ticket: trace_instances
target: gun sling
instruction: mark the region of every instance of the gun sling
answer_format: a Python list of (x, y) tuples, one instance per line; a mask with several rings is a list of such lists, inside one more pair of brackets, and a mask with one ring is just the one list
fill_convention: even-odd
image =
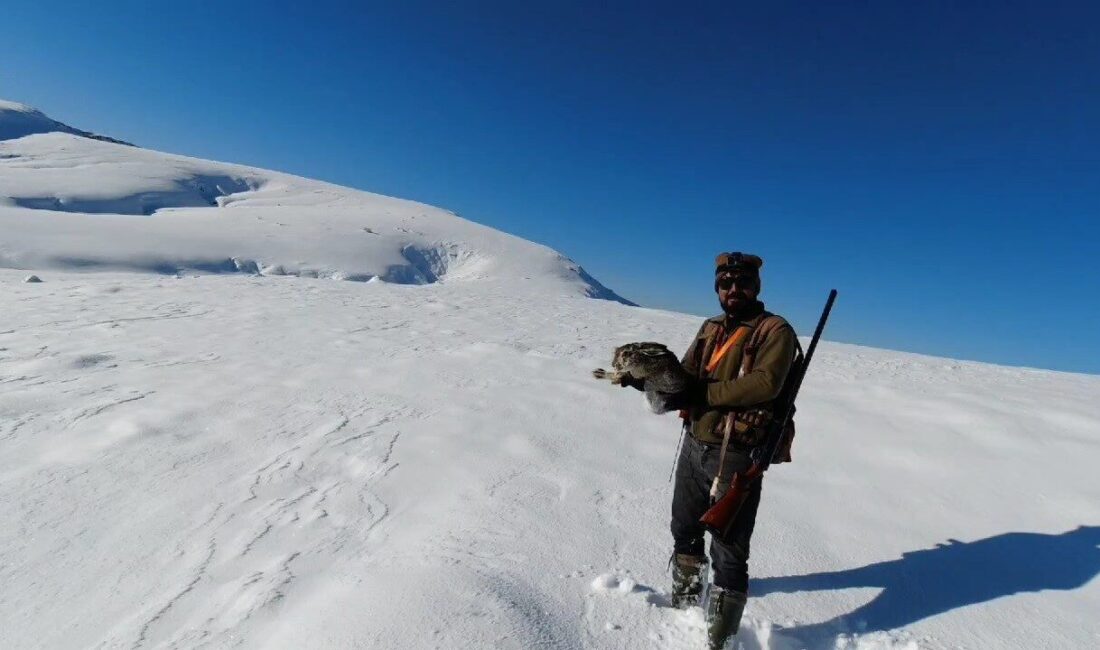
[[(752, 371), (756, 353), (767, 336), (785, 323), (783, 319), (773, 316), (768, 316), (755, 327), (741, 326), (720, 349), (715, 352), (707, 366), (708, 372), (714, 368), (731, 345), (744, 337), (745, 333), (751, 330), (752, 334), (742, 351), (742, 362), (737, 375), (738, 380)], [(732, 412), (722, 420), (723, 436), (720, 451), (718, 471), (712, 483), (710, 494), (712, 500), (718, 499), (718, 491), (723, 479), (725, 460), (729, 445), (731, 436), (736, 427), (735, 421), (737, 416), (736, 412)]]

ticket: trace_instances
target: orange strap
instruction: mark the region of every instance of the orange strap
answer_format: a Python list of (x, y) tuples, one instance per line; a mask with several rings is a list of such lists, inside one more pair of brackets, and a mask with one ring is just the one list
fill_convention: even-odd
[(707, 373), (713, 372), (716, 367), (729, 349), (743, 338), (751, 328), (745, 326), (741, 326), (717, 349), (713, 352), (709, 361), (705, 367)]

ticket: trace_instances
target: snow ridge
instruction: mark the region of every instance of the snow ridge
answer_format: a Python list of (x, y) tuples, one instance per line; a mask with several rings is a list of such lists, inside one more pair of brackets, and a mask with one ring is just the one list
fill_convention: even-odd
[(121, 144), (106, 138), (89, 139), (88, 133), (66, 126), (22, 104), (3, 102), (0, 111), (0, 267), (94, 271), (119, 270), (165, 274), (210, 273), (242, 273), (414, 284), (445, 282), (490, 282), (517, 290), (575, 294), (627, 303), (568, 258), (546, 247), (467, 221), (446, 210), (272, 171), (157, 152)]
[(33, 134), (56, 132), (67, 133), (86, 138), (130, 146), (130, 143), (109, 137), (77, 129), (52, 119), (32, 107), (15, 102), (0, 99), (0, 140), (14, 139)]

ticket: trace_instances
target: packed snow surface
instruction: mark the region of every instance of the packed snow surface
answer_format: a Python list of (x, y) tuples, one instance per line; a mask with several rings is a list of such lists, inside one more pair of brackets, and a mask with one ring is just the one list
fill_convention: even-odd
[[(590, 370), (608, 364), (613, 347), (628, 341), (660, 341), (683, 351), (701, 319), (588, 297), (616, 297), (562, 255), (433, 208), (267, 171), (173, 156), (55, 131), (0, 142), (0, 268), (0, 366), (0, 629), (0, 648), (275, 648), (698, 649), (705, 646), (702, 613), (668, 608), (669, 476), (679, 433), (675, 417), (650, 415), (641, 394), (591, 379)], [(1100, 377), (1010, 368), (823, 343), (801, 393), (794, 463), (769, 471), (753, 546), (751, 598), (738, 640), (745, 649), (905, 648), (1094, 648), (1100, 646), (1100, 480)]]
[[(589, 377), (623, 341), (660, 340), (683, 349), (699, 319), (580, 297), (503, 294), (480, 284), (418, 286), (332, 282), (284, 277), (45, 273), (41, 284), (25, 284), (19, 271), (0, 271), (0, 521), (0, 621), (0, 648), (701, 648), (702, 613), (667, 608), (669, 473), (679, 431), (674, 417), (649, 415), (642, 395)], [(989, 366), (825, 343), (802, 392), (794, 463), (770, 471), (754, 543), (752, 596), (741, 636), (746, 648), (1093, 648), (1100, 640), (1100, 487), (1095, 470), (1100, 448), (1100, 377)]]

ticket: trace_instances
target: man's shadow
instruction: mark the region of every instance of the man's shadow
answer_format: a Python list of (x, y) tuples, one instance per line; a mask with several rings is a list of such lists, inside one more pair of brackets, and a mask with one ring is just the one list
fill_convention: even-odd
[(883, 590), (870, 602), (849, 613), (822, 623), (786, 630), (806, 642), (815, 642), (845, 631), (871, 632), (895, 629), (944, 612), (1014, 594), (1047, 590), (1071, 590), (1083, 586), (1100, 573), (1100, 526), (1082, 526), (1060, 534), (1012, 532), (967, 543), (952, 540), (928, 549), (904, 553), (902, 558), (836, 572), (758, 579), (751, 581), (750, 592), (753, 597), (778, 592), (794, 592), (879, 586)]

